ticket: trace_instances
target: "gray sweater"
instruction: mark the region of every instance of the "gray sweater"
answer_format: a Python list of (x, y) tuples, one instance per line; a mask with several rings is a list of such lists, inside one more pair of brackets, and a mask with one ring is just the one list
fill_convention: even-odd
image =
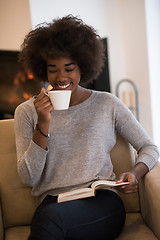
[(24, 183), (32, 188), (32, 192), (33, 196), (38, 196), (43, 199), (47, 194), (56, 195), (60, 193), (82, 187), (86, 187), (90, 185), (92, 181), (100, 179), (114, 180), (115, 176), (109, 154), (116, 142), (116, 133), (122, 135), (138, 152), (137, 162), (144, 162), (150, 170), (155, 164), (159, 156), (158, 149), (127, 107), (116, 97), (110, 93), (93, 91), (91, 95), (87, 100), (80, 104), (75, 106), (71, 106), (68, 110), (52, 111), (52, 119), (49, 130), (50, 136), (48, 140), (48, 146), (46, 151), (32, 141), (33, 132), (37, 122), (37, 114), (33, 103), (34, 99), (26, 101), (18, 106), (15, 112), (15, 124), (16, 142), (18, 162), (18, 171), (21, 178)]

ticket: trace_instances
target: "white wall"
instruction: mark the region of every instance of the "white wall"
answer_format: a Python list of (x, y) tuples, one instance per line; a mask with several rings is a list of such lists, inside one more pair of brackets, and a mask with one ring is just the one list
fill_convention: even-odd
[(148, 56), (147, 41), (146, 28), (145, 9), (145, 5), (143, 0), (121, 0), (121, 6), (120, 4), (122, 24), (123, 44), (124, 45), (122, 58), (124, 58), (125, 66), (124, 76), (134, 81), (138, 89), (139, 97), (139, 108), (140, 122), (152, 137), (152, 121), (151, 106), (150, 85), (148, 63)]
[(145, 0), (146, 12), (146, 16), (147, 38), (148, 49), (149, 63), (149, 70), (150, 84), (151, 98), (152, 120), (153, 137), (155, 142), (159, 147), (160, 149), (160, 1), (158, 0)]
[(0, 0), (0, 49), (3, 50), (19, 50), (22, 42), (25, 36), (31, 29), (31, 21), (30, 14), (29, 1), (27, 0)]

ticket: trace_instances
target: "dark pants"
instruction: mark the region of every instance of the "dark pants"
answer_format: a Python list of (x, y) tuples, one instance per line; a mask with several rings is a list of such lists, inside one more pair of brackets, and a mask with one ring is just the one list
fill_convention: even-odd
[(124, 224), (125, 220), (125, 212), (123, 204), (121, 198), (115, 193), (111, 191), (107, 190), (98, 190), (95, 197), (87, 198), (76, 200), (60, 203), (56, 203), (55, 197), (49, 196), (46, 197), (37, 209), (33, 217), (31, 225), (31, 234), (28, 240), (95, 240), (111, 240), (116, 238), (119, 234)]

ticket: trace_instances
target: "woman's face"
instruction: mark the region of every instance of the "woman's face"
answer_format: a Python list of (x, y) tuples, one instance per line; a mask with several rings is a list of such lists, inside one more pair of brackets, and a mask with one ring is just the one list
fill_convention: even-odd
[(47, 72), (48, 80), (50, 84), (53, 88), (55, 90), (70, 90), (73, 92), (76, 90), (79, 84), (81, 76), (80, 70), (77, 64), (72, 59), (65, 57), (59, 57), (61, 58), (53, 59), (48, 59), (47, 62)]

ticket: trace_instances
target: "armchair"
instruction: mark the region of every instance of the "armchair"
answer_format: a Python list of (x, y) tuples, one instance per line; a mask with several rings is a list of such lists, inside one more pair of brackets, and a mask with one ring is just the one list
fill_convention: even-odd
[[(24, 186), (19, 177), (17, 172), (16, 161), (16, 154), (14, 130), (14, 119), (8, 120), (0, 120), (0, 135), (1, 139), (0, 144), (0, 240), (27, 240), (30, 230), (31, 219), (34, 212), (39, 203), (38, 199), (31, 196), (29, 187)], [(126, 195), (121, 193), (121, 196), (124, 202), (126, 210), (126, 221), (125, 226), (117, 240), (138, 240), (142, 239), (149, 240), (156, 240), (160, 239), (160, 163), (159, 162), (142, 180), (139, 185), (139, 192), (137, 193)], [(111, 157), (116, 175), (119, 175), (122, 171), (126, 171), (130, 169), (134, 163), (135, 159), (132, 147), (120, 136), (118, 136), (116, 145), (111, 152)]]

